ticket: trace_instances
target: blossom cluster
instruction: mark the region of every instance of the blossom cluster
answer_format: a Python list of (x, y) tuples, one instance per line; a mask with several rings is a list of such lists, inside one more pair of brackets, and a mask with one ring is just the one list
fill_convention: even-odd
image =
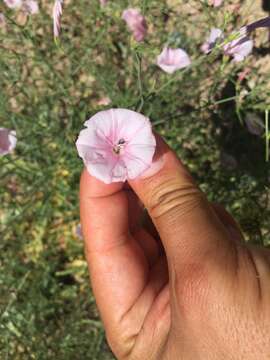
[[(125, 181), (129, 179), (134, 179), (139, 176), (151, 166), (155, 150), (155, 138), (152, 133), (149, 120), (141, 114), (125, 109), (111, 109), (106, 111), (101, 111), (85, 122), (85, 128), (80, 133), (76, 144), (79, 155), (82, 159), (89, 173), (93, 176), (107, 184), (114, 182)], [(211, 29), (210, 35), (200, 49), (206, 54), (210, 53), (215, 47), (218, 44), (225, 55), (232, 57), (234, 61), (238, 62), (244, 59), (252, 50), (253, 46), (253, 41), (249, 38), (250, 32), (259, 27), (265, 27), (270, 25), (270, 18), (265, 18), (240, 29), (239, 33), (231, 34), (230, 40), (226, 41), (222, 30), (217, 28)], [(162, 51), (157, 57), (156, 64), (165, 72), (171, 74), (180, 69), (191, 65), (191, 59), (185, 50), (180, 48), (171, 48), (165, 45)], [(129, 29), (133, 34), (135, 41), (142, 42), (147, 34), (147, 25), (146, 20), (138, 9), (127, 9), (122, 13), (122, 18), (126, 23)], [(221, 6), (221, 1), (217, 2), (213, 2), (213, 6)]]
[[(251, 24), (247, 27), (240, 29), (240, 32), (235, 34), (235, 38), (228, 42), (225, 41), (225, 37), (222, 30), (217, 28), (212, 28), (209, 36), (201, 46), (202, 52), (206, 54), (210, 53), (218, 43), (223, 51), (224, 55), (231, 57), (233, 61), (238, 62), (243, 60), (252, 52), (253, 46), (253, 42), (249, 37), (250, 33), (258, 27), (270, 26), (270, 18), (266, 18)], [(181, 48), (173, 48), (165, 45), (161, 53), (157, 56), (156, 63), (164, 72), (171, 74), (178, 70), (188, 66), (191, 64), (191, 59), (185, 50)], [(141, 13), (139, 9), (131, 8), (123, 10), (122, 18), (133, 35), (136, 42), (143, 42), (147, 34), (148, 28), (146, 19)], [(55, 0), (53, 12), (54, 26), (54, 35), (56, 39), (60, 35), (62, 8), (63, 0)], [(224, 0), (209, 0), (209, 6), (220, 7)], [(101, 6), (105, 6), (108, 1), (106, 0), (100, 0)]]

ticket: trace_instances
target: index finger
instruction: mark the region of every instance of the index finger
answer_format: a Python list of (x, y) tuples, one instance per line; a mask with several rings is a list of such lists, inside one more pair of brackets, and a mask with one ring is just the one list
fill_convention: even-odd
[(100, 312), (107, 331), (114, 327), (122, 316), (132, 305), (141, 292), (147, 279), (148, 271), (148, 266), (142, 250), (130, 233), (129, 228), (128, 199), (126, 191), (124, 191), (122, 183), (115, 183), (107, 185), (89, 175), (86, 169), (81, 176), (80, 193), (80, 206), (82, 227), (85, 243), (86, 255), (91, 275), (91, 280), (93, 289)]

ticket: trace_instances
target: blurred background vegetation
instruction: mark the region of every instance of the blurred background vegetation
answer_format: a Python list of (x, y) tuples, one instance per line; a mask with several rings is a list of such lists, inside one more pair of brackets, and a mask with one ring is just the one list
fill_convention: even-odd
[[(219, 27), (228, 34), (244, 25), (267, 15), (260, 0), (224, 1), (223, 7), (213, 8), (204, 1), (154, 0), (110, 1), (102, 8), (98, 0), (65, 0), (60, 41), (55, 45), (52, 33), (52, 14), (53, 1), (41, 0), (39, 14), (28, 16), (8, 8), (1, 1), (0, 12), (5, 13), (6, 23), (0, 29), (0, 69), (1, 73), (0, 104), (0, 126), (17, 130), (18, 144), (13, 154), (0, 157), (0, 359), (37, 359), (78, 360), (113, 359), (105, 341), (104, 333), (89, 285), (87, 269), (83, 253), (83, 243), (76, 230), (79, 224), (78, 187), (82, 164), (77, 155), (74, 143), (84, 121), (96, 112), (107, 107), (124, 107), (140, 111), (151, 118), (155, 130), (161, 133), (188, 166), (211, 201), (222, 203), (239, 221), (247, 240), (267, 246), (270, 242), (269, 164), (266, 160), (266, 140), (265, 117), (270, 105), (270, 53), (268, 29), (259, 30), (254, 34), (255, 48), (247, 59), (237, 64), (222, 56), (203, 56), (200, 47), (212, 27)], [(155, 60), (165, 43), (184, 48), (192, 58), (192, 68), (171, 75), (163, 73), (155, 64)], [(139, 7), (146, 18), (149, 29), (146, 40), (139, 44), (134, 41), (120, 15), (126, 7)]]

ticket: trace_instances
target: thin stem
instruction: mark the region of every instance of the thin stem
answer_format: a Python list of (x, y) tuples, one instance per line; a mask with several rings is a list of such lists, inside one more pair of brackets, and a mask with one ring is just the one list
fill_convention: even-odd
[(267, 110), (269, 109), (265, 110), (265, 128), (266, 144), (266, 162), (269, 162), (269, 142), (270, 138), (269, 129), (269, 110)]
[(12, 306), (15, 301), (16, 301), (18, 293), (20, 292), (24, 285), (27, 279), (30, 274), (31, 271), (30, 270), (26, 272), (26, 273), (23, 277), (16, 291), (15, 296), (11, 298), (2, 314), (1, 313), (1, 320), (3, 317), (9, 310)]
[(139, 91), (140, 102), (138, 107), (137, 110), (139, 112), (141, 111), (144, 105), (143, 88), (142, 82), (142, 78), (141, 76), (142, 74), (141, 59), (140, 55), (136, 52), (135, 53), (135, 57), (137, 61), (137, 67), (136, 65), (137, 71), (137, 79)]

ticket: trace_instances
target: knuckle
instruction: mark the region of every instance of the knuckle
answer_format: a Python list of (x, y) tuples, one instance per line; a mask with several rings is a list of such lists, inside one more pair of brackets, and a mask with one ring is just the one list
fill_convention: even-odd
[(121, 330), (117, 327), (113, 329), (111, 329), (106, 331), (106, 339), (109, 346), (112, 351), (117, 357), (118, 359), (125, 360), (130, 359), (136, 338), (137, 333), (136, 335), (135, 335), (130, 332), (130, 329), (121, 328)]
[(150, 202), (149, 211), (152, 217), (156, 219), (169, 215), (169, 219), (173, 220), (174, 218), (170, 215), (176, 214), (178, 218), (180, 216), (184, 216), (192, 211), (196, 207), (205, 199), (203, 194), (196, 185), (189, 181), (180, 183), (177, 179), (169, 179), (159, 184), (153, 184), (153, 187), (149, 194)]

